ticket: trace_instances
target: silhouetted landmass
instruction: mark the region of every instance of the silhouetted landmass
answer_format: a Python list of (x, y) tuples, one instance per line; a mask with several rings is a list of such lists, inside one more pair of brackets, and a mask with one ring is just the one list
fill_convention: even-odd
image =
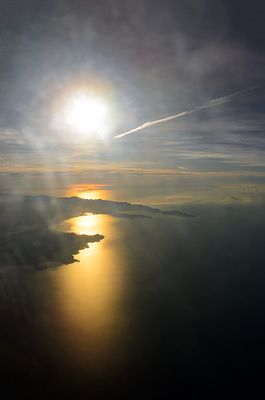
[(149, 215), (138, 214), (122, 213), (112, 213), (111, 216), (117, 218), (132, 219), (130, 220), (137, 219), (149, 219), (153, 218)]
[(171, 210), (173, 211), (163, 211), (162, 213), (165, 215), (177, 216), (184, 217), (193, 218), (194, 216), (194, 215), (184, 212), (176, 210)]
[(63, 264), (68, 264), (75, 261), (74, 256), (90, 242), (95, 242), (100, 241), (103, 237), (100, 233), (92, 236), (69, 233), (58, 232), (49, 228), (53, 225), (73, 217), (77, 217), (86, 213), (101, 214), (108, 214), (118, 218), (136, 219), (137, 218), (151, 218), (151, 216), (160, 214), (187, 217), (193, 216), (180, 211), (163, 211), (159, 209), (137, 204), (131, 204), (127, 202), (119, 202), (103, 200), (86, 200), (75, 197), (65, 198), (57, 198), (45, 196), (29, 196), (9, 195), (0, 195), (0, 266), (15, 265), (29, 265), (39, 269), (48, 266), (57, 266)]
[(46, 228), (70, 218), (82, 215), (86, 213), (101, 214), (107, 214), (120, 217), (129, 215), (135, 218), (150, 216), (159, 214), (186, 217), (193, 217), (192, 215), (184, 212), (175, 210), (169, 211), (163, 211), (159, 209), (137, 204), (131, 204), (127, 202), (119, 202), (103, 200), (88, 200), (75, 197), (59, 198), (44, 196), (30, 196), (0, 195), (0, 228), (10, 232), (19, 232), (24, 230), (40, 228), (46, 227)]
[(17, 265), (31, 265), (38, 269), (44, 268), (48, 266), (58, 266), (62, 264), (69, 264), (76, 261), (73, 255), (78, 253), (80, 249), (87, 247), (87, 244), (93, 242), (98, 242), (105, 237), (98, 234), (90, 236), (88, 235), (77, 235), (73, 233), (66, 233), (53, 231), (48, 229), (46, 230), (36, 230), (4, 235), (0, 234), (0, 251), (1, 255), (0, 262), (0, 266)]

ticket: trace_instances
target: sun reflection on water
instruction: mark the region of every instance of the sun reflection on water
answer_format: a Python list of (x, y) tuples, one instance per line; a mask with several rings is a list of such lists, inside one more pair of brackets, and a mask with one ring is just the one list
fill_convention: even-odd
[(113, 364), (115, 357), (113, 350), (123, 336), (124, 320), (123, 308), (125, 288), (125, 264), (118, 251), (117, 241), (119, 237), (118, 220), (108, 215), (98, 215), (88, 214), (83, 216), (71, 219), (57, 226), (60, 230), (82, 234), (93, 235), (97, 233), (103, 234), (105, 238), (99, 243), (90, 243), (88, 248), (83, 249), (75, 257), (79, 262), (66, 267), (58, 268), (53, 274), (56, 286), (61, 287), (56, 293), (55, 305), (61, 327), (64, 332), (64, 340), (67, 344), (68, 352), (70, 347), (82, 364), (90, 365), (94, 369)]
[(108, 185), (100, 184), (89, 185), (85, 184), (77, 184), (69, 187), (67, 192), (66, 195), (69, 196), (74, 196), (79, 197), (83, 199), (100, 199), (109, 200), (110, 198), (110, 191), (112, 196), (113, 196), (113, 192)]
[(82, 234), (87, 235), (95, 235), (100, 231), (104, 231), (108, 230), (106, 225), (111, 222), (112, 218), (107, 215), (87, 213), (80, 217), (72, 218), (56, 225), (56, 229), (59, 230), (70, 232), (80, 235)]

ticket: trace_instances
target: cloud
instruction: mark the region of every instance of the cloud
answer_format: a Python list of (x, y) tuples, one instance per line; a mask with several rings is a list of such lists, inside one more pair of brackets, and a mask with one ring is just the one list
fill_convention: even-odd
[(9, 128), (3, 128), (5, 129), (0, 129), (0, 142), (2, 145), (5, 144), (13, 144), (20, 145), (25, 143), (25, 141), (22, 133), (15, 129)]
[(255, 86), (245, 90), (238, 91), (234, 93), (211, 100), (206, 103), (202, 105), (186, 111), (167, 117), (149, 122), (145, 122), (145, 123), (137, 127), (123, 133), (114, 136), (114, 139), (120, 139), (126, 136), (159, 124), (168, 122), (169, 121), (174, 120), (181, 117), (192, 114), (199, 111), (220, 105), (226, 103), (230, 101), (234, 98), (238, 96), (243, 95), (257, 88), (259, 86)]
[[(211, 153), (215, 154), (228, 152), (231, 157), (229, 149), (222, 146), (222, 141), (233, 142), (239, 147), (231, 150), (238, 154), (248, 145), (252, 148), (259, 146), (256, 133), (258, 128), (261, 136), (264, 125), (256, 127), (257, 111), (263, 112), (264, 99), (254, 105), (246, 102), (250, 100), (249, 96), (240, 97), (240, 106), (245, 102), (245, 108), (232, 115), (237, 102), (230, 103), (227, 118), (218, 118), (217, 113), (224, 108), (211, 106), (196, 113), (193, 106), (208, 104), (208, 99), (214, 99), (223, 93), (233, 92), (240, 88), (250, 87), (264, 78), (264, 52), (256, 46), (259, 41), (256, 37), (245, 39), (248, 32), (242, 24), (237, 36), (230, 30), (239, 25), (238, 13), (231, 15), (234, 6), (218, 0), (213, 8), (211, 0), (201, 0), (199, 8), (195, 0), (182, 2), (166, 1), (165, 12), (161, 13), (161, 7), (151, 2), (116, 2), (114, 13), (112, 5), (106, 17), (106, 8), (100, 2), (92, 9), (82, 1), (82, 8), (65, 1), (63, 9), (55, 7), (43, 15), (39, 7), (24, 6), (22, 11), (10, 16), (11, 8), (5, 7), (1, 15), (0, 40), (1, 63), (0, 68), (1, 91), (0, 96), (0, 112), (1, 128), (16, 129), (24, 134), (16, 138), (11, 135), (0, 138), (0, 156), (4, 157), (7, 163), (1, 163), (0, 171), (42, 171), (103, 170), (128, 170), (147, 171), (146, 162), (150, 163), (150, 169), (172, 170), (182, 166), (187, 169), (204, 170), (229, 168), (218, 155), (214, 166), (214, 157), (207, 163), (204, 158), (179, 157), (178, 153), (188, 154)], [(138, 135), (139, 140), (131, 141), (129, 147), (126, 141), (116, 141), (110, 145), (89, 143), (89, 138), (66, 134), (64, 130), (57, 132), (52, 123), (57, 97), (79, 84), (89, 84), (94, 82), (111, 87), (111, 97), (117, 114), (112, 133), (128, 132), (131, 127), (137, 127), (139, 133), (150, 126), (150, 135)], [(165, 123), (153, 125), (158, 116), (173, 116), (174, 113), (182, 115)], [(166, 149), (161, 139), (172, 142), (172, 134), (177, 144)], [(261, 149), (257, 149), (259, 156), (256, 165), (261, 165)], [(247, 170), (249, 161), (245, 152), (244, 167)], [(145, 121), (146, 115), (149, 122), (138, 127), (139, 121)], [(14, 0), (17, 9), (21, 10), (21, 2)], [(254, 150), (251, 159), (251, 169), (254, 164)], [(253, 119), (246, 120), (247, 112)], [(239, 132), (245, 135), (244, 139), (238, 136)], [(170, 151), (176, 157), (168, 157)], [(247, 8), (242, 3), (242, 10)]]

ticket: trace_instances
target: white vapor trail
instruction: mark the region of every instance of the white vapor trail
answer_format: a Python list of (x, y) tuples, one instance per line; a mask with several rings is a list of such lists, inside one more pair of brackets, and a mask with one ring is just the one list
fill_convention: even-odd
[(170, 116), (156, 120), (148, 122), (146, 122), (141, 125), (137, 127), (120, 134), (114, 136), (114, 139), (120, 139), (126, 136), (134, 133), (148, 128), (155, 125), (167, 122), (168, 121), (176, 119), (187, 115), (192, 114), (201, 110), (206, 109), (220, 105), (230, 101), (235, 97), (242, 95), (257, 88), (258, 86), (259, 85), (247, 89), (239, 91), (238, 91), (228, 95), (211, 100), (206, 103), (191, 110), (189, 110)]

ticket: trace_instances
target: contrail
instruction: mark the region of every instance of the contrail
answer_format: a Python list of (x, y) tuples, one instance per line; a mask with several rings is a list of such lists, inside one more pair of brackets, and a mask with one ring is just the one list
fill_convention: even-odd
[(191, 110), (189, 110), (170, 116), (160, 119), (148, 122), (146, 122), (139, 126), (123, 133), (114, 136), (114, 139), (120, 139), (126, 136), (131, 134), (148, 128), (155, 125), (167, 122), (168, 121), (182, 117), (187, 115), (192, 114), (201, 110), (206, 109), (220, 105), (230, 101), (235, 97), (242, 95), (251, 91), (260, 86), (258, 85), (255, 86), (244, 90), (238, 91), (228, 95), (211, 100), (204, 104), (196, 107)]

